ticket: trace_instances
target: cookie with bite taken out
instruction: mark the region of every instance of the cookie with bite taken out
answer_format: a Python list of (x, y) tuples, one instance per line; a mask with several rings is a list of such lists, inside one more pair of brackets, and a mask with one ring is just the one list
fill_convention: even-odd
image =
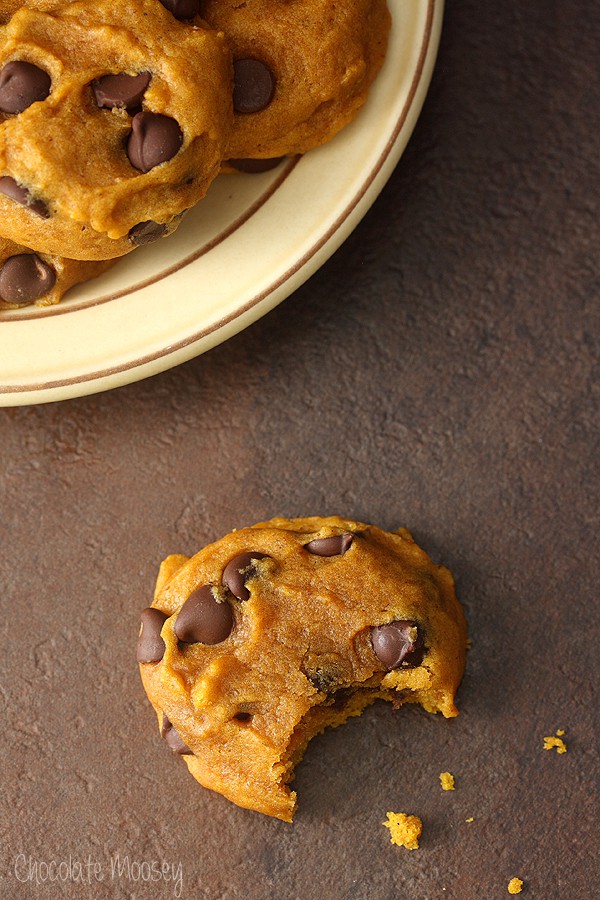
[(288, 785), (311, 738), (328, 726), (338, 726), (378, 699), (391, 700), (395, 707), (411, 702), (450, 718), (458, 714), (453, 699), (465, 667), (466, 625), (449, 570), (434, 564), (405, 530), (391, 533), (366, 524), (334, 516), (273, 520), (233, 532), (191, 557), (171, 556), (162, 563), (153, 604), (143, 612), (137, 654), (143, 685), (157, 715), (160, 734), (174, 753), (181, 755), (195, 779), (240, 805), (291, 822), (297, 798)]

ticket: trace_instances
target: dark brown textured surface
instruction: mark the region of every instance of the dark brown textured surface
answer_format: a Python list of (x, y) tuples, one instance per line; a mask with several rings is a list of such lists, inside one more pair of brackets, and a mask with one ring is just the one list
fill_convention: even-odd
[[(0, 412), (2, 585), (0, 870), (2, 898), (172, 897), (172, 883), (141, 884), (110, 876), (113, 857), (182, 864), (183, 897), (366, 900), (474, 900), (505, 897), (511, 876), (524, 878), (523, 898), (585, 900), (598, 895), (593, 855), (598, 843), (597, 744), (598, 465), (597, 368), (600, 227), (599, 17), (593, 0), (546, 4), (449, 2), (436, 75), (422, 117), (401, 163), (371, 212), (331, 261), (285, 304), (244, 333), (197, 360), (146, 382), (76, 402)], [(188, 553), (233, 528), (271, 516), (338, 513), (392, 527), (405, 524), (431, 553), (454, 570), (474, 640), (454, 722), (383, 705), (314, 741), (298, 771), (299, 813), (293, 827), (241, 810), (197, 786), (161, 742), (136, 672), (135, 649), (140, 611), (149, 601), (159, 560), (170, 551)], [(18, 853), (34, 860), (96, 862), (103, 882), (19, 883), (14, 873)], [(421, 850), (394, 848), (381, 824), (388, 810), (416, 813), (425, 822)], [(542, 738), (566, 728), (567, 755), (543, 751)], [(456, 792), (442, 793), (437, 776), (447, 769), (456, 776)]]

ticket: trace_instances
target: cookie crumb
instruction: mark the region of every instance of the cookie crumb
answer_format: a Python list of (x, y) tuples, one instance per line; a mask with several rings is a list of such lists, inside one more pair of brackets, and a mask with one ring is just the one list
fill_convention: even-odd
[(563, 754), (567, 752), (567, 747), (565, 743), (562, 739), (565, 733), (565, 729), (558, 729), (556, 732), (556, 736), (550, 736), (544, 737), (544, 749), (549, 750), (556, 749), (557, 754)]
[(418, 817), (401, 813), (387, 812), (387, 821), (381, 824), (390, 829), (390, 839), (392, 843), (398, 846), (402, 846), (410, 850), (418, 849), (419, 845), (418, 840), (422, 832), (422, 822)]
[(455, 783), (454, 776), (449, 772), (444, 772), (439, 775), (442, 790), (447, 791), (451, 791), (455, 790)]
[(465, 820), (466, 823), (472, 823), (474, 821), (474, 817), (470, 817)]
[(517, 877), (513, 877), (508, 884), (508, 893), (512, 895), (520, 894), (523, 886), (523, 881)]

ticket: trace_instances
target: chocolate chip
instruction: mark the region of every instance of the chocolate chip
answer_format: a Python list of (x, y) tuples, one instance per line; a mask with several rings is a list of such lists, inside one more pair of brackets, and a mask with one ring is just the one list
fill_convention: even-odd
[(168, 228), (166, 224), (157, 223), (151, 220), (141, 222), (131, 228), (128, 234), (130, 240), (137, 246), (145, 245), (153, 242), (166, 235)]
[(410, 667), (416, 667), (420, 665), (423, 659), (425, 650), (422, 636), (416, 622), (407, 620), (396, 620), (387, 624), (371, 627), (371, 643), (376, 656), (389, 671), (403, 666)]
[(206, 585), (197, 589), (190, 595), (181, 608), (174, 627), (175, 633), (180, 640), (185, 643), (196, 643), (215, 644), (225, 640), (231, 632), (234, 622), (231, 606), (226, 601), (220, 602), (215, 598), (211, 586)]
[(19, 114), (35, 102), (45, 100), (50, 93), (51, 85), (50, 76), (42, 69), (30, 63), (19, 60), (13, 60), (5, 65), (0, 72), (0, 111), (9, 114)]
[(245, 584), (246, 580), (257, 572), (253, 562), (261, 559), (268, 558), (266, 554), (250, 551), (239, 555), (232, 559), (225, 567), (222, 577), (222, 584), (229, 589), (234, 596), (241, 601), (249, 600), (250, 593)]
[(56, 272), (36, 254), (32, 253), (14, 255), (6, 259), (0, 271), (0, 296), (5, 302), (15, 304), (28, 304), (38, 299), (49, 292), (56, 282)]
[(349, 548), (353, 541), (354, 536), (351, 532), (314, 540), (305, 545), (305, 549), (312, 554), (323, 557), (329, 557), (337, 555), (343, 555)]
[(160, 0), (161, 4), (179, 20), (184, 20), (191, 19), (198, 15), (200, 11), (200, 4), (199, 0)]
[(193, 755), (193, 752), (185, 743), (168, 718), (163, 716), (161, 731), (161, 735), (171, 750), (178, 755)]
[(165, 649), (165, 644), (160, 634), (162, 627), (168, 616), (163, 612), (153, 607), (149, 607), (144, 610), (141, 615), (141, 619), (142, 629), (138, 639), (137, 648), (137, 661), (141, 663), (155, 663), (161, 661), (164, 655)]
[(16, 182), (16, 180), (9, 176), (4, 176), (0, 178), (0, 193), (4, 194), (43, 218), (49, 218), (49, 213), (46, 204), (42, 201), (38, 199), (34, 199), (28, 190), (24, 187)]
[(119, 74), (109, 74), (95, 80), (91, 84), (92, 91), (97, 105), (101, 108), (124, 108), (130, 111), (140, 106), (144, 94), (151, 80), (151, 72), (143, 72), (137, 75)]
[(251, 174), (259, 174), (270, 170), (277, 167), (285, 157), (278, 157), (276, 158), (258, 159), (234, 158), (227, 160), (230, 166), (240, 172)]
[(252, 721), (253, 715), (248, 712), (240, 711), (233, 716), (233, 719), (238, 722), (243, 724), (247, 724)]
[(244, 114), (257, 112), (267, 107), (273, 99), (275, 88), (275, 78), (270, 68), (260, 60), (251, 58), (234, 60), (234, 81), (233, 104), (235, 112)]
[(175, 119), (159, 114), (148, 112), (139, 112), (132, 119), (132, 129), (127, 144), (127, 155), (132, 165), (141, 172), (146, 173), (156, 166), (173, 158), (179, 150), (183, 141), (183, 136), (179, 126)]

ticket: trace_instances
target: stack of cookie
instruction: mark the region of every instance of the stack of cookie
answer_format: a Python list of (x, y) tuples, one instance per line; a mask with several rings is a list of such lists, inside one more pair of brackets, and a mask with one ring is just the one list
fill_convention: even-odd
[(390, 22), (385, 0), (350, 0), (334, 5), (328, 0), (175, 0), (132, 0), (124, 6), (107, 0), (0, 2), (0, 308), (55, 304), (69, 287), (102, 272), (117, 258), (175, 231), (185, 212), (201, 200), (219, 171), (261, 171), (288, 155), (301, 154), (329, 140), (356, 115), (384, 59)]

